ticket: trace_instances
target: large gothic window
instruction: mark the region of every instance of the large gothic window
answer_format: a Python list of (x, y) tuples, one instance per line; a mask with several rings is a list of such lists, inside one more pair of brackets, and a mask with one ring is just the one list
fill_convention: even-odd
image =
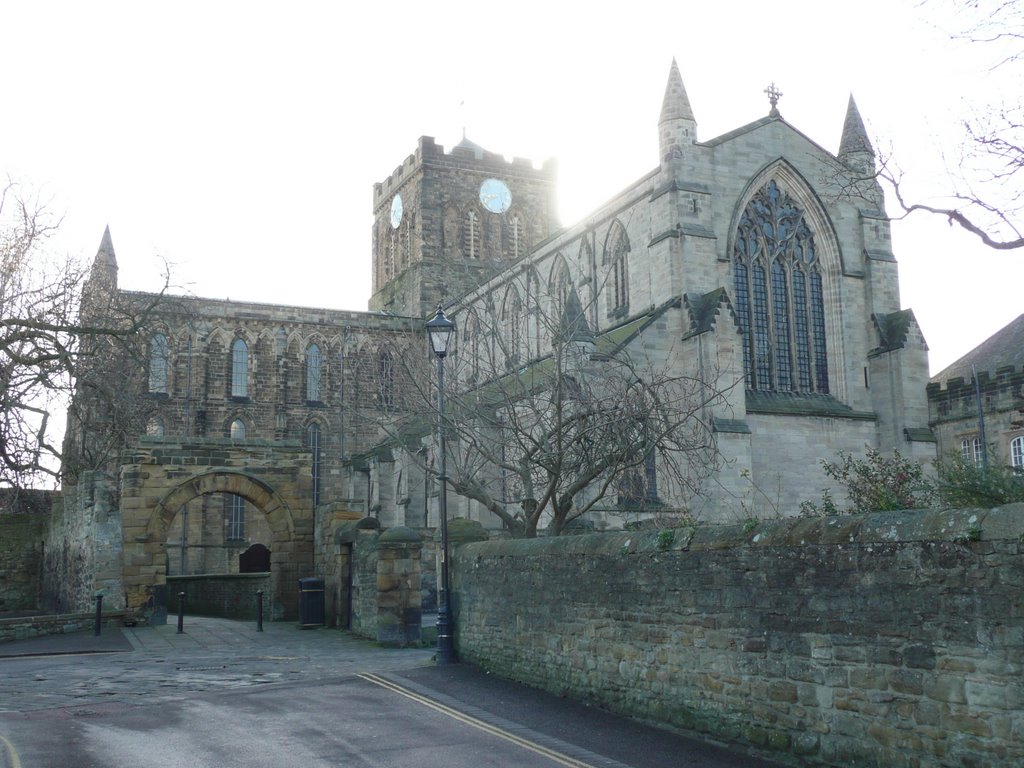
[(825, 332), (822, 270), (811, 231), (800, 208), (772, 180), (754, 196), (745, 209), (738, 226), (733, 255), (733, 275), (737, 314), (743, 335), (744, 367), (747, 387), (752, 389), (827, 393), (829, 389)]

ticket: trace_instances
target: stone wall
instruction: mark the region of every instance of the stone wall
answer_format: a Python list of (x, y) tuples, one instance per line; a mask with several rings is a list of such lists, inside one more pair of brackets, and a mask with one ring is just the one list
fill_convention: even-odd
[(378, 521), (372, 517), (345, 525), (336, 536), (339, 625), (357, 634), (387, 645), (404, 646), (420, 643), (421, 638), (422, 609), (421, 592), (421, 534), (401, 525), (381, 533)]
[(271, 590), (271, 577), (269, 573), (223, 574), (192, 576), (175, 576), (167, 578), (168, 604), (169, 613), (176, 613), (178, 609), (178, 595), (185, 592), (185, 611), (187, 615), (198, 615), (257, 620), (257, 592), (263, 591), (264, 619), (271, 620), (270, 600)]
[(454, 550), (453, 571), (459, 657), (505, 676), (640, 718), (778, 752), (804, 764), (912, 766), (1016, 766), (1024, 764), (1024, 538), (1024, 504), (986, 511), (922, 512), (789, 520), (757, 526), (729, 526), (468, 544)]
[(54, 503), (51, 522), (46, 535), (42, 602), (46, 608), (61, 613), (92, 611), (96, 592), (104, 593), (104, 606), (112, 611), (126, 608), (123, 577), (123, 546), (120, 511), (117, 505), (116, 487), (112, 478), (101, 472), (87, 472), (82, 474), (77, 485), (65, 488), (61, 499)]
[[(51, 635), (75, 633), (95, 629), (95, 612), (83, 613), (25, 616), (12, 618), (0, 618), (0, 643)], [(118, 632), (126, 616), (124, 611), (109, 611), (104, 610), (101, 617), (101, 631)]]
[(50, 510), (53, 494), (42, 492), (24, 492), (18, 493), (8, 490), (0, 499), (0, 614), (36, 610), (38, 606), (41, 584), (45, 529), (50, 517)]

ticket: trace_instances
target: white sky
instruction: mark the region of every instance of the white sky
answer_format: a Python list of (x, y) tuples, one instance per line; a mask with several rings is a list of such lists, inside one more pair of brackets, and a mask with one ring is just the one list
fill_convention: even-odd
[[(991, 50), (951, 42), (908, 0), (864, 0), (854, 5), (815, 0), (677, 2), (639, 0), (605, 9), (595, 4), (526, 0), (494, 5), (476, 1), (360, 3), (324, 2), (7, 2), (0, 6), (0, 66), (4, 73), (0, 111), (0, 170), (42, 191), (64, 217), (59, 251), (90, 259), (109, 223), (125, 289), (158, 289), (162, 257), (173, 263), (174, 283), (200, 296), (363, 310), (369, 297), (372, 184), (386, 178), (427, 134), (448, 148), (459, 141), (464, 124), (471, 139), (490, 150), (535, 160), (559, 159), (561, 221), (569, 224), (657, 165), (657, 119), (672, 57), (677, 58), (698, 123), (698, 138), (706, 140), (768, 114), (763, 88), (774, 80), (784, 94), (779, 106), (786, 120), (833, 153), (838, 147), (848, 96), (852, 91), (878, 150), (893, 152), (912, 191), (939, 192), (947, 157), (954, 157), (961, 118), (973, 104), (990, 103), (1006, 86), (985, 71)], [(934, 374), (1024, 311), (1019, 293), (1024, 275), (1024, 254), (987, 250), (938, 219), (928, 217), (892, 225), (904, 306), (913, 308), (929, 343)]]

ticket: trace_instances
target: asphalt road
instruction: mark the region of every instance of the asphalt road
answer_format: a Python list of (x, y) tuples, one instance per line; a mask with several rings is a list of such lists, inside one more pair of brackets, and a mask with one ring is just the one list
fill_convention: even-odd
[(433, 666), (430, 649), (388, 650), (329, 629), (303, 633), (279, 626), (262, 636), (243, 625), (216, 619), (191, 622), (188, 636), (171, 636), (173, 627), (126, 631), (131, 646), (112, 653), (63, 654), (48, 647), (44, 655), (16, 656), (0, 645), (0, 768), (249, 768), (267, 766), (380, 768), (403, 767), (562, 766), (604, 768), (767, 768), (774, 764), (702, 741), (689, 739), (499, 679), (469, 665)]

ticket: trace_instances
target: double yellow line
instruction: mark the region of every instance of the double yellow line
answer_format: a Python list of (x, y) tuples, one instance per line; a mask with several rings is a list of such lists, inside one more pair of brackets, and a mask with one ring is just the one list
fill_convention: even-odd
[(569, 768), (594, 768), (590, 764), (583, 762), (519, 736), (432, 700), (390, 681), (371, 673), (357, 674), (362, 679), (398, 694), (463, 723), (519, 746), (529, 751), (547, 758), (557, 764)]

